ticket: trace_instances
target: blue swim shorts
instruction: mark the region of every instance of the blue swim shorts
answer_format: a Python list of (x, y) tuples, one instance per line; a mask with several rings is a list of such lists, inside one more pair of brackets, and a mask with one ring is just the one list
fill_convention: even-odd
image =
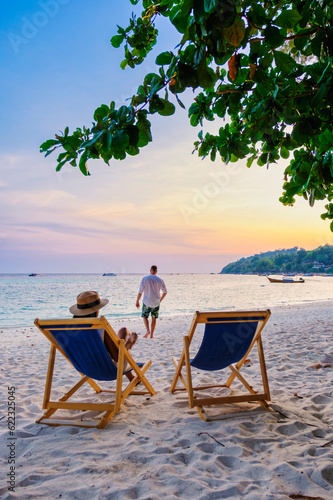
[(144, 304), (143, 304), (142, 308), (142, 312), (141, 316), (147, 318), (148, 319), (150, 312), (152, 317), (158, 318), (160, 305), (154, 308), (148, 307)]

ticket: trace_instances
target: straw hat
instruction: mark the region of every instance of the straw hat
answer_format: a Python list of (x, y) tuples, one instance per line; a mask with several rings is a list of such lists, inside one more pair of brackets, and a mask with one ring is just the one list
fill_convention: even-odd
[(84, 316), (92, 313), (97, 311), (106, 305), (110, 301), (107, 299), (100, 299), (98, 292), (94, 291), (87, 291), (80, 293), (77, 297), (77, 303), (70, 307), (69, 310), (73, 315), (78, 316)]

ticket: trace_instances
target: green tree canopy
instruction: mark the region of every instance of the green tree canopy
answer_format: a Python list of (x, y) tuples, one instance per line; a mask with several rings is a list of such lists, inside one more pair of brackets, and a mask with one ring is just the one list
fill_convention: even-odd
[(127, 27), (118, 27), (118, 33), (110, 39), (113, 47), (124, 45), (124, 60), (120, 63), (123, 69), (141, 64), (157, 42), (156, 18), (165, 17), (179, 31), (179, 45), (156, 56), (156, 72), (147, 74), (128, 104), (116, 109), (114, 101), (109, 105), (103, 104), (94, 111), (92, 128), (77, 128), (71, 135), (68, 129), (41, 145), (41, 152), (48, 154), (60, 148), (57, 171), (66, 163), (79, 168), (84, 175), (89, 175), (87, 160), (101, 158), (108, 164), (111, 159), (122, 160), (128, 155), (135, 155), (152, 140), (149, 116), (157, 113), (163, 116), (173, 115), (176, 106), (185, 107), (179, 96), (188, 89), (195, 90), (194, 99), (188, 110), (191, 126), (203, 126), (204, 121), (220, 120), (221, 125), (217, 135), (200, 131), (194, 148), (202, 158), (209, 156), (213, 162), (219, 154), (222, 161), (227, 163), (246, 158), (248, 168), (255, 161), (261, 166), (277, 163), (280, 158), (289, 159), (280, 200), (285, 206), (294, 204), (296, 195), (304, 197), (313, 206), (315, 200), (327, 200), (326, 211), (321, 217), (330, 219), (333, 232), (333, 115), (333, 1), (327, 0), (130, 0), (132, 4), (142, 3), (143, 11), (140, 17), (132, 16)]
[(307, 273), (315, 272), (326, 273), (332, 273), (333, 267), (333, 246), (326, 245), (310, 251), (296, 248), (277, 250), (254, 255), (247, 258), (243, 258), (224, 267), (221, 272), (223, 274), (236, 274), (277, 273), (284, 272)]

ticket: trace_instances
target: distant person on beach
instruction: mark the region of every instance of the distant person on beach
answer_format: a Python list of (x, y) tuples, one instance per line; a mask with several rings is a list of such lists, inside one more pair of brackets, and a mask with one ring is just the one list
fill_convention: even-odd
[[(135, 307), (140, 308), (140, 299), (143, 293), (142, 317), (146, 328), (146, 333), (143, 338), (152, 337), (156, 326), (156, 321), (159, 315), (159, 310), (160, 304), (167, 294), (167, 290), (164, 281), (157, 276), (157, 265), (151, 265), (150, 274), (142, 279), (139, 290)], [(149, 326), (149, 316), (151, 313), (151, 326)], [(160, 293), (162, 290), (162, 296)]]
[[(108, 304), (109, 300), (107, 299), (100, 299), (98, 292), (92, 291), (87, 291), (80, 293), (77, 297), (77, 303), (70, 307), (69, 310), (74, 318), (79, 318), (98, 317), (99, 311), (101, 308)], [(110, 337), (103, 332), (101, 332), (101, 337), (108, 352), (113, 361), (117, 367), (118, 359), (118, 349)], [(138, 337), (136, 332), (130, 332), (128, 328), (122, 327), (117, 334), (119, 338), (125, 340), (125, 346), (128, 350), (132, 348)], [(130, 381), (134, 378), (132, 372), (125, 374)], [(125, 359), (124, 366), (125, 371), (127, 367), (127, 362)]]

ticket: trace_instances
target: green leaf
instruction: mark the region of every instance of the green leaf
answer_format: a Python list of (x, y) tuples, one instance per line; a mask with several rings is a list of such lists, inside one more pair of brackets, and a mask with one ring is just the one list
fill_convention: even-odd
[(273, 55), (271, 52), (267, 54), (267, 55), (260, 59), (260, 67), (265, 70), (271, 67), (272, 65), (273, 59)]
[(216, 101), (213, 107), (213, 112), (217, 114), (220, 118), (223, 118), (225, 116), (226, 110), (226, 101), (224, 97), (223, 96), (216, 100)]
[(306, 45), (307, 45), (308, 41), (308, 37), (304, 36), (304, 37), (297, 38), (294, 40), (294, 44), (297, 50), (303, 50)]
[(328, 150), (332, 148), (333, 146), (333, 137), (331, 132), (327, 129), (324, 132), (319, 135), (319, 140), (321, 144), (322, 149), (324, 150)]
[(62, 167), (67, 161), (68, 160), (64, 160), (64, 161), (58, 163), (58, 164), (55, 170), (56, 170), (56, 172), (60, 171)]
[(318, 57), (319, 60), (322, 54), (322, 48), (324, 43), (325, 45), (325, 34), (323, 31), (319, 31), (311, 41), (311, 48), (313, 52), (314, 55)]
[(164, 99), (160, 99), (164, 106), (162, 109), (159, 109), (157, 110), (158, 114), (162, 115), (163, 116), (169, 116), (175, 113), (175, 108), (174, 104)]
[(224, 27), (223, 33), (225, 38), (229, 44), (235, 47), (238, 47), (242, 41), (244, 37), (245, 33), (245, 24), (243, 20), (243, 19), (238, 16), (237, 16), (234, 22), (231, 27), (225, 28)]
[(268, 159), (268, 155), (267, 153), (263, 153), (263, 155), (262, 153), (257, 161), (257, 163), (259, 166), (263, 166), (267, 164)]
[[(56, 147), (53, 147), (53, 148), (47, 151), (44, 156), (46, 157), (50, 155), (54, 150), (55, 152)], [(42, 151), (43, 150), (39, 151), (42, 152)]]
[(79, 163), (79, 168), (82, 173), (86, 176), (90, 175), (90, 174), (87, 167), (88, 151), (84, 151), (81, 156)]
[[(259, 97), (261, 97), (265, 99), (269, 93), (269, 91), (270, 89), (265, 85), (261, 83), (258, 83), (256, 87), (257, 92), (259, 93)], [(253, 112), (255, 111), (263, 105), (264, 101), (260, 100), (261, 101), (257, 101), (256, 100), (257, 104), (253, 110)]]
[(150, 128), (151, 123), (147, 120), (146, 116), (147, 112), (142, 111), (138, 113), (138, 117), (137, 126), (139, 130), (139, 134), (138, 147), (143, 147), (147, 145), (148, 143), (152, 141), (152, 138)]
[(111, 38), (111, 43), (113, 47), (118, 48), (119, 48), (124, 39), (124, 36), (122, 35), (116, 35)]
[(281, 147), (280, 152), (282, 158), (287, 159), (289, 158), (289, 154), (290, 154), (287, 148), (283, 147)]
[(186, 109), (184, 104), (183, 103), (179, 98), (177, 94), (175, 94), (176, 99), (180, 107), (183, 107), (181, 108)]
[(252, 42), (250, 45), (250, 57), (252, 61), (256, 61), (257, 58), (267, 55), (267, 47), (263, 44), (258, 41), (256, 42)]
[(212, 68), (207, 67), (205, 61), (203, 61), (203, 62), (198, 69), (198, 78), (197, 82), (202, 88), (206, 89), (211, 88), (213, 87), (216, 80), (216, 76)]
[(293, 70), (296, 65), (296, 61), (289, 55), (281, 51), (274, 51), (274, 57), (277, 68), (282, 73), (287, 74), (289, 73)]
[(103, 157), (106, 161), (106, 157), (108, 160), (111, 155), (111, 148), (112, 138), (112, 134), (110, 130), (108, 130), (104, 132), (101, 148), (101, 153), (102, 151), (104, 155)]
[(202, 0), (194, 0), (193, 6), (193, 10), (195, 22), (199, 24), (203, 24), (205, 22), (207, 15), (206, 11), (205, 13), (204, 5)]
[(181, 9), (182, 14), (187, 15), (189, 14), (193, 6), (193, 0), (183, 0), (182, 4)]
[[(296, 142), (297, 140), (298, 145), (301, 145), (308, 141), (313, 134), (313, 131), (309, 121), (305, 120), (302, 122), (298, 122), (294, 127), (292, 133), (292, 137)], [(296, 150), (294, 155), (296, 159)]]
[(112, 150), (113, 148), (119, 151), (120, 152), (124, 151), (129, 144), (129, 137), (126, 132), (125, 130), (118, 130), (113, 134), (112, 139)]
[(312, 208), (314, 206), (315, 200), (315, 189), (313, 189), (315, 188), (311, 189), (309, 199), (309, 204)]
[(197, 114), (192, 114), (190, 117), (190, 122), (191, 126), (195, 127), (196, 126), (199, 124), (199, 119)]
[(284, 37), (280, 32), (280, 30), (276, 27), (272, 26), (268, 26), (264, 31), (264, 34), (266, 43), (272, 47), (277, 47), (283, 44), (284, 42)]
[(204, 0), (204, 8), (205, 12), (210, 13), (212, 13), (216, 8), (218, 1), (219, 0)]
[(139, 131), (136, 125), (129, 125), (126, 129), (126, 131), (129, 137), (129, 148), (133, 147), (136, 148), (138, 143), (139, 137)]
[(275, 19), (274, 23), (278, 26), (283, 28), (290, 29), (294, 28), (299, 22), (302, 18), (302, 17), (296, 9), (289, 9), (287, 10), (283, 10), (281, 14)]
[(131, 109), (124, 105), (122, 105), (118, 110), (116, 114), (117, 118), (119, 123), (122, 124), (128, 123), (132, 121), (132, 114)]
[(156, 82), (157, 82), (161, 83), (161, 79), (160, 76), (155, 73), (150, 73), (146, 75), (144, 79), (144, 85), (152, 85)]
[(268, 23), (267, 22), (266, 12), (262, 5), (258, 4), (253, 4), (249, 12), (249, 16), (255, 26), (262, 26)]
[(155, 95), (150, 99), (149, 104), (149, 113), (152, 114), (153, 114), (164, 108), (164, 105), (163, 100), (156, 95)]
[(59, 155), (57, 159), (58, 162), (62, 161), (63, 159), (67, 158), (68, 154), (68, 153), (65, 152), (60, 154)]
[(256, 154), (247, 159), (247, 168), (250, 168), (251, 167), (253, 162), (256, 158)]
[(170, 16), (170, 20), (171, 22), (176, 28), (180, 33), (185, 33), (186, 30), (188, 25), (189, 16), (183, 14), (179, 6), (175, 6), (171, 11)]
[(108, 106), (104, 104), (103, 104), (95, 110), (94, 114), (94, 118), (97, 122), (103, 120), (103, 118), (107, 117), (110, 110)]
[(82, 143), (81, 147), (87, 148), (88, 147), (92, 146), (101, 136), (104, 132), (104, 130), (103, 130), (99, 132), (95, 134), (94, 134), (93, 138)]
[(59, 142), (58, 140), (50, 139), (41, 144), (40, 148), (40, 152), (43, 152), (47, 150), (51, 147), (57, 145), (55, 144), (59, 144)]
[(170, 64), (172, 60), (173, 56), (171, 53), (172, 52), (161, 52), (156, 58), (155, 63), (162, 66), (163, 65)]

